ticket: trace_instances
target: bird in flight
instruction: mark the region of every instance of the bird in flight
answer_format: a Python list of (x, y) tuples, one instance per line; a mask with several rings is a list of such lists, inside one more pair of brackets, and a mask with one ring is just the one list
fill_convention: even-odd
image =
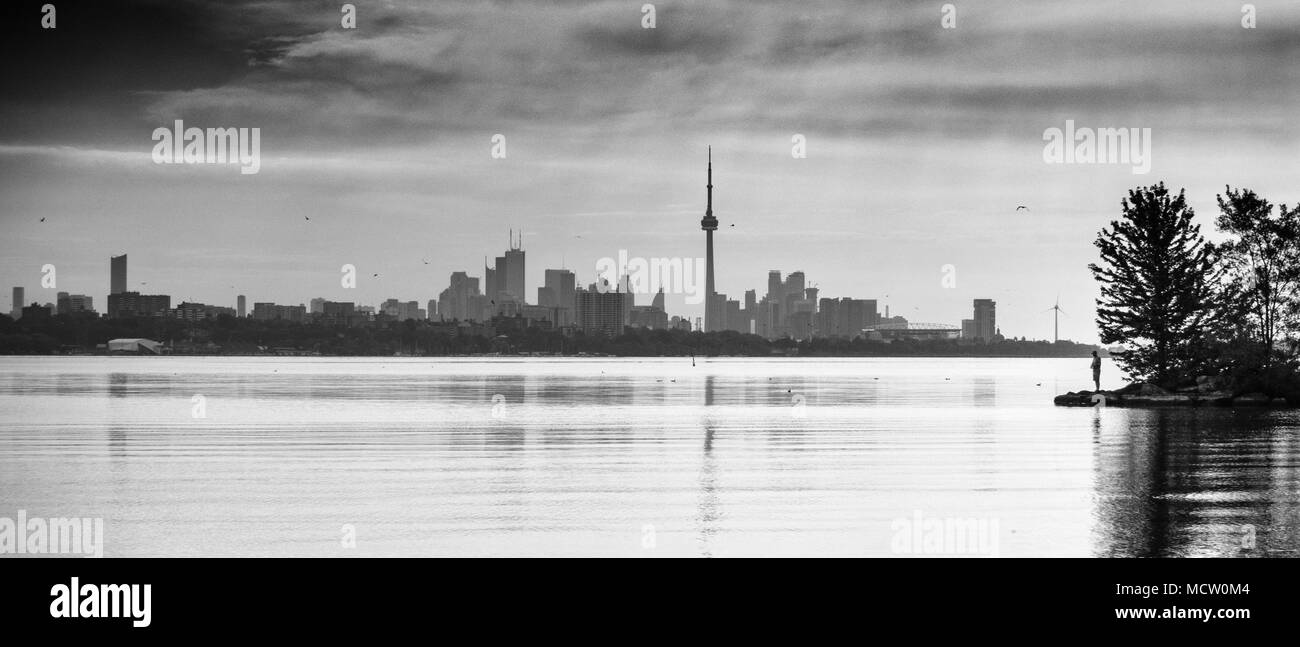
[(377, 277), (380, 275), (377, 273), (375, 273), (371, 276), (373, 277)]
[(40, 222), (45, 222), (46, 218), (44, 217), (43, 216), (40, 220)]
[(304, 216), (304, 217), (306, 221), (310, 221), (310, 218), (306, 216)]
[(1017, 213), (1018, 212), (1022, 210), (1028, 211), (1029, 210), (1027, 206), (1021, 205), (1016, 208)]

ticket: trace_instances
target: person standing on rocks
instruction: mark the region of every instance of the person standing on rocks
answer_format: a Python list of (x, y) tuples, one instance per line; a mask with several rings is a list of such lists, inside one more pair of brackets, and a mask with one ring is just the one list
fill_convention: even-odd
[(1101, 359), (1097, 351), (1093, 350), (1092, 353), (1092, 361), (1091, 365), (1093, 378), (1095, 386), (1095, 391), (1099, 393), (1100, 389)]

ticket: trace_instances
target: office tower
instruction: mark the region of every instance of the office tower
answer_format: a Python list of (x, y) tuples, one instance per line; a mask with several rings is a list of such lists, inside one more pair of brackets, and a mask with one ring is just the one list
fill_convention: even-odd
[(706, 275), (704, 332), (722, 329), (721, 314), (715, 291), (714, 253), (713, 236), (714, 232), (718, 227), (718, 220), (714, 217), (712, 209), (712, 193), (711, 146), (709, 150), (707, 177), (707, 194), (706, 213), (701, 222), (701, 229), (706, 232)]
[(127, 292), (127, 254), (119, 256), (111, 257), (110, 263), (111, 279), (110, 294), (117, 294)]
[(526, 303), (526, 257), (522, 247), (522, 233), (516, 242), (514, 231), (510, 231), (510, 244), (504, 255), (495, 257), (493, 267), (485, 266), (484, 292), (489, 299), (498, 302), (517, 302), (520, 306)]
[(237, 317), (242, 319), (246, 317), (246, 299), (245, 295), (237, 295)]
[(252, 314), (252, 319), (264, 321), (282, 320), (294, 322), (304, 322), (307, 314), (305, 306), (291, 306), (277, 305), (273, 303), (254, 303)]
[(769, 270), (768, 279), (768, 290), (766, 296), (767, 300), (775, 303), (779, 303), (783, 301), (783, 285), (780, 270)]
[(577, 315), (578, 324), (585, 334), (596, 334), (612, 337), (622, 335), (625, 323), (625, 299), (630, 295), (617, 291), (608, 291), (602, 292), (596, 289), (596, 285), (592, 284), (587, 290), (580, 290), (576, 292)]
[(438, 314), (437, 305), (437, 301), (433, 299), (429, 299), (427, 303), (426, 316), (427, 319), (432, 320), (437, 319)]
[(806, 287), (805, 284), (805, 274), (801, 271), (795, 271), (788, 275), (785, 285), (785, 290), (787, 294), (792, 294), (799, 298), (803, 298)]
[(143, 295), (138, 292), (127, 291), (108, 295), (107, 315), (111, 318), (142, 317), (157, 317), (166, 316), (171, 307), (169, 295)]
[(22, 308), (24, 307), (25, 291), (24, 287), (13, 287), (12, 294), (12, 299), (11, 318), (16, 320), (22, 317)]
[(74, 314), (79, 313), (86, 313), (94, 311), (92, 297), (76, 294), (68, 296), (68, 313)]
[(70, 310), (70, 296), (68, 292), (58, 292), (56, 295), (56, 314), (62, 315), (69, 314)]
[(522, 304), (526, 302), (526, 293), (525, 252), (520, 248), (515, 248), (506, 251), (504, 256), (505, 264), (504, 268), (499, 268), (499, 271), (503, 271), (504, 276), (505, 290), (509, 295)]
[(479, 279), (475, 277), (469, 277), (465, 271), (451, 273), (449, 281), (449, 287), (441, 292), (438, 299), (440, 313), (443, 320), (476, 321), (485, 321), (491, 314), (484, 311), (489, 309), (488, 297), (479, 292)]
[(661, 311), (666, 312), (665, 301), (665, 294), (662, 285), (652, 301), (651, 307)]
[[(539, 304), (555, 309), (556, 313), (553, 322), (558, 326), (572, 325), (576, 320), (575, 274), (567, 269), (547, 269), (545, 273), (545, 287), (539, 290)], [(540, 298), (545, 293), (550, 303), (541, 303)]]
[(631, 281), (629, 275), (625, 274), (618, 280), (617, 291), (622, 293), (626, 296), (623, 302), (623, 321), (625, 326), (630, 321), (632, 309), (635, 305), (635, 296), (631, 289)]
[(324, 304), (326, 303), (326, 299), (322, 298), (314, 298), (310, 300), (310, 314), (316, 315), (320, 315), (324, 314)]
[(416, 320), (425, 318), (425, 311), (419, 307), (418, 301), (410, 301), (404, 302), (397, 299), (390, 298), (380, 305), (378, 312), (397, 321)]
[(191, 321), (195, 322), (215, 319), (222, 315), (234, 316), (236, 312), (234, 308), (215, 306), (192, 302), (183, 302), (174, 309), (170, 309), (165, 313), (167, 317), (185, 321)]
[(745, 292), (744, 299), (744, 308), (748, 313), (750, 317), (752, 317), (756, 308), (757, 304), (756, 290), (750, 289)]
[(974, 309), (975, 337), (988, 342), (994, 340), (997, 333), (996, 322), (996, 302), (990, 299), (975, 299), (973, 303)]
[(976, 325), (974, 319), (963, 319), (961, 322), (961, 339), (972, 340), (976, 337)]

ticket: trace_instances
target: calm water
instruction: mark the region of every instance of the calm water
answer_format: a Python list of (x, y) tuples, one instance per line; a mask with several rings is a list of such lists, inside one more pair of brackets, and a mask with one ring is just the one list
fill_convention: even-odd
[[(1089, 386), (1088, 360), (1008, 359), (726, 360), (526, 360), (267, 358), (66, 358), (0, 358), (0, 516), (103, 517), (106, 556), (608, 555), (613, 556), (889, 556), (924, 551), (937, 526), (977, 520), (995, 543), (957, 552), (1011, 556), (1300, 556), (1300, 415), (1291, 411), (1073, 409), (1052, 407), (1052, 395)], [(198, 394), (206, 417), (194, 418)], [(342, 545), (354, 531), (355, 548)]]

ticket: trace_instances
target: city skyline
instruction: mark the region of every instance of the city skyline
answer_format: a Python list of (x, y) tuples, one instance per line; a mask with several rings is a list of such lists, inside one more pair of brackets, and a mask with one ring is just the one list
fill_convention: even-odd
[[(103, 256), (132, 253), (136, 288), (186, 301), (232, 306), (240, 293), (257, 302), (296, 303), (316, 296), (378, 305), (386, 298), (434, 299), (452, 272), (473, 269), (509, 228), (524, 232), (534, 268), (571, 268), (582, 286), (592, 281), (594, 260), (625, 250), (643, 257), (703, 256), (692, 228), (700, 216), (698, 158), (711, 143), (726, 174), (718, 186), (717, 291), (737, 300), (772, 268), (805, 271), (825, 294), (878, 299), (895, 314), (925, 321), (961, 322), (975, 298), (995, 299), (1004, 331), (1049, 340), (1059, 293), (1061, 338), (1095, 342), (1092, 239), (1118, 212), (1126, 189), (1162, 180), (1183, 188), (1208, 232), (1224, 185), (1250, 187), (1278, 202), (1300, 202), (1294, 179), (1294, 60), (1300, 7), (1262, 0), (1258, 29), (1242, 29), (1237, 7), (1190, 7), (1178, 2), (958, 6), (956, 29), (941, 28), (939, 6), (822, 2), (805, 16), (753, 3), (659, 3), (657, 28), (643, 31), (639, 7), (618, 2), (359, 7), (357, 30), (340, 30), (336, 6), (304, 8), (286, 2), (145, 4), (114, 9), (67, 2), (58, 30), (38, 29), (39, 4), (13, 3), (4, 10), (15, 31), (2, 69), (7, 101), (0, 109), (0, 281), (27, 288), (26, 301), (53, 302), (62, 290), (105, 303)], [(153, 164), (151, 132), (180, 120), (198, 127), (261, 128), (263, 161), (257, 174), (244, 175), (235, 167)], [(1151, 171), (1137, 176), (1126, 166), (1046, 164), (1042, 135), (1071, 123), (1096, 128), (1153, 128)], [(695, 320), (705, 311), (668, 296), (667, 309)], [(358, 267), (357, 290), (339, 289), (339, 266)], [(58, 267), (58, 287), (40, 288), (41, 267)], [(497, 133), (509, 144), (505, 159), (490, 156)], [(806, 138), (807, 158), (790, 156), (795, 135)], [(542, 276), (535, 269), (525, 278), (529, 301)], [(942, 285), (946, 266), (955, 268), (955, 288)], [(156, 34), (160, 24), (185, 38)]]

